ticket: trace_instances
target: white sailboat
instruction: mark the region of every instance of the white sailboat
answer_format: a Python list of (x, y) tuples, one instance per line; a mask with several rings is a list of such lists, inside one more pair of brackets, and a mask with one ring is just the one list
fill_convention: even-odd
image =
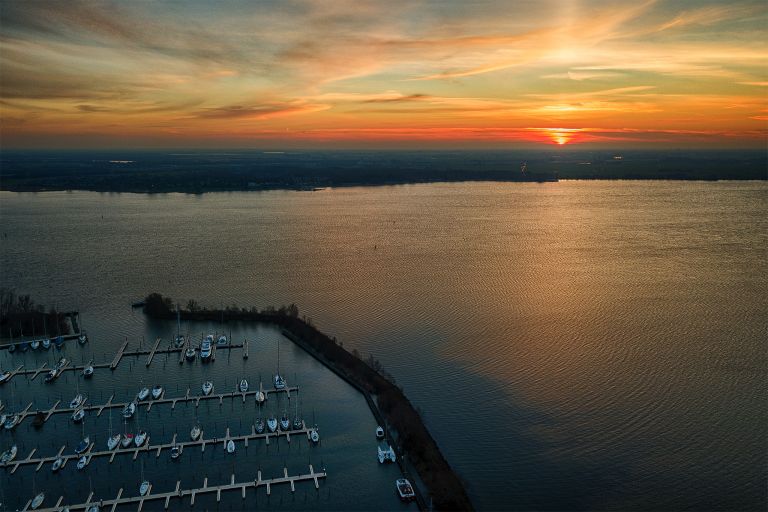
[(247, 392), (249, 388), (249, 384), (247, 380), (248, 379), (242, 378), (239, 384), (239, 389), (241, 393), (245, 393)]
[(147, 495), (150, 490), (151, 486), (149, 481), (145, 480), (144, 477), (143, 461), (142, 459), (141, 466), (141, 475), (142, 483), (140, 484), (139, 491), (141, 496), (143, 496)]
[(226, 449), (229, 454), (234, 453), (236, 448), (233, 440), (230, 440), (227, 442)]
[(190, 432), (190, 436), (193, 441), (197, 441), (197, 440), (200, 436), (202, 432), (200, 425), (194, 425), (191, 430)]
[(273, 384), (276, 389), (280, 390), (286, 388), (286, 382), (284, 378), (280, 374), (280, 342), (278, 338), (277, 346), (278, 350), (277, 351), (277, 369), (276, 373), (273, 378)]
[(160, 398), (162, 395), (163, 391), (163, 387), (159, 385), (155, 385), (152, 389), (151, 392), (152, 398), (156, 400)]
[(43, 502), (45, 497), (45, 493), (41, 492), (34, 497), (30, 505), (30, 509), (34, 510), (38, 509)]
[(180, 332), (180, 310), (177, 304), (177, 333), (174, 340), (174, 343), (177, 349), (181, 347), (185, 344), (185, 338)]
[(18, 447), (14, 444), (11, 448), (7, 450), (0, 455), (0, 463), (6, 464), (14, 460), (18, 452)]
[(210, 381), (205, 381), (202, 385), (202, 391), (205, 396), (210, 395), (213, 390), (214, 387), (212, 382)]
[(109, 436), (107, 440), (107, 446), (110, 451), (115, 449), (120, 443), (121, 437), (121, 433), (113, 434), (111, 409), (110, 408), (109, 427)]
[(90, 457), (83, 455), (78, 460), (77, 464), (77, 468), (78, 470), (82, 470), (88, 465), (90, 461)]
[(273, 415), (268, 418), (267, 423), (267, 428), (268, 428), (270, 432), (275, 432), (277, 428), (278, 423), (276, 418)]

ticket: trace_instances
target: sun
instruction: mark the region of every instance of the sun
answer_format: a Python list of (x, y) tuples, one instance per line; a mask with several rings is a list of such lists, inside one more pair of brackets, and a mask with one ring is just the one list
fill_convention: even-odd
[(544, 132), (551, 142), (557, 145), (564, 145), (568, 144), (573, 141), (574, 137), (579, 130), (570, 128), (549, 128), (544, 130)]

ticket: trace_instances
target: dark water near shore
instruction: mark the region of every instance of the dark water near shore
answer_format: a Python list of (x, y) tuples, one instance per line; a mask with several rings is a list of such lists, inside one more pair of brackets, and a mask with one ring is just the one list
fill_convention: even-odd
[(296, 303), (321, 329), (382, 362), (419, 407), (445, 455), (468, 484), (473, 500), (480, 509), (705, 509), (762, 510), (766, 508), (767, 432), (766, 335), (768, 331), (768, 187), (765, 183), (563, 182), (556, 184), (445, 184), (298, 192), (208, 194), (201, 196), (76, 193), (0, 194), (2, 284), (33, 295), (36, 301), (81, 309), (87, 327), (104, 336), (93, 344), (112, 353), (122, 336), (152, 329), (126, 306), (153, 289), (183, 301), (193, 297), (211, 306)]

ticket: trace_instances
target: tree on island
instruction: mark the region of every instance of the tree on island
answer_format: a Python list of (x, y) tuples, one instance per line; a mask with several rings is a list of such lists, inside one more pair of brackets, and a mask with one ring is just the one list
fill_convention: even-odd
[(144, 312), (151, 317), (166, 317), (174, 311), (175, 306), (172, 300), (168, 297), (164, 297), (158, 293), (152, 293), (145, 298)]

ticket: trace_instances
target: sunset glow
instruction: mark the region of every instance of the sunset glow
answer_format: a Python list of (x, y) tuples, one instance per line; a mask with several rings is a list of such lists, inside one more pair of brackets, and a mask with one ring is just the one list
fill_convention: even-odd
[(5, 147), (201, 147), (504, 147), (539, 146), (706, 147), (764, 147), (768, 130), (768, 52), (766, 34), (768, 11), (762, 1), (683, 2), (659, 1), (627, 2), (550, 0), (538, 2), (457, 2), (453, 3), (377, 2), (178, 3), (2, 2), (0, 9), (0, 133)]

